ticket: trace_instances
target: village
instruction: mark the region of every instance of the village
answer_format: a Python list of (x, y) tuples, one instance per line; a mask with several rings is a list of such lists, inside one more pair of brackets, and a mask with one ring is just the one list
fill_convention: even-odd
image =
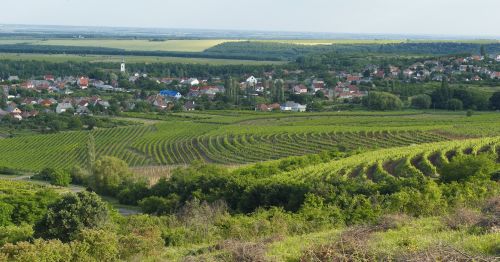
[(231, 92), (236, 93), (236, 100), (245, 99), (250, 101), (250, 107), (257, 111), (305, 112), (312, 110), (307, 105), (294, 100), (304, 95), (320, 99), (345, 103), (355, 101), (359, 102), (375, 85), (379, 81), (396, 81), (409, 83), (440, 82), (445, 78), (450, 78), (459, 83), (469, 83), (500, 79), (500, 72), (490, 69), (491, 62), (494, 61), (493, 65), (500, 62), (500, 55), (489, 56), (489, 63), (484, 63), (485, 56), (455, 57), (443, 58), (414, 63), (406, 67), (401, 67), (390, 65), (368, 65), (362, 72), (331, 71), (329, 81), (313, 76), (311, 72), (300, 70), (283, 70), (280, 75), (285, 77), (276, 78), (276, 71), (266, 72), (258, 77), (251, 75), (242, 75), (229, 82), (232, 86), (228, 88), (228, 80), (222, 76), (215, 76), (204, 78), (194, 76), (185, 78), (150, 76), (145, 72), (127, 73), (125, 62), (120, 63), (119, 73), (127, 78), (131, 86), (138, 81), (147, 80), (156, 83), (155, 89), (122, 88), (117, 80), (106, 81), (85, 76), (56, 76), (49, 74), (37, 78), (25, 79), (12, 75), (5, 79), (0, 79), (2, 98), (0, 105), (0, 118), (9, 115), (11, 119), (20, 120), (36, 116), (41, 113), (71, 113), (78, 115), (104, 114), (113, 108), (114, 112), (133, 111), (146, 107), (146, 111), (191, 111), (203, 109), (199, 106), (199, 100), (210, 101), (218, 100), (230, 103), (220, 97), (228, 97)]

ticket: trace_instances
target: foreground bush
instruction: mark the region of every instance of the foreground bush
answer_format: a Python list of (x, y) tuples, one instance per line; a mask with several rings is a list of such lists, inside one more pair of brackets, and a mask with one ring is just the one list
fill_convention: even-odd
[(48, 239), (58, 239), (62, 241), (67, 242), (73, 239), (84, 229), (98, 229), (103, 227), (108, 221), (108, 211), (107, 206), (100, 198), (97, 194), (84, 191), (76, 194), (68, 194), (58, 201), (48, 207), (47, 214), (35, 225), (36, 236)]

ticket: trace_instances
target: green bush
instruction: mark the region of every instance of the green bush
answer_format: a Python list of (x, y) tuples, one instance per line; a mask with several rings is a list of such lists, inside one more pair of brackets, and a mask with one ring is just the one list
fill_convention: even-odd
[(98, 229), (104, 227), (108, 220), (108, 213), (107, 204), (101, 200), (97, 194), (83, 191), (76, 194), (68, 194), (58, 201), (48, 207), (46, 215), (36, 224), (35, 228), (36, 236), (48, 239), (58, 239), (67, 242), (73, 239), (84, 229)]
[(51, 168), (45, 168), (37, 174), (33, 176), (33, 179), (36, 179), (50, 182), (50, 184), (58, 186), (64, 186), (64, 187), (68, 186), (71, 182), (71, 175), (68, 173), (62, 170), (58, 170)]
[(476, 156), (474, 155), (465, 155), (459, 156), (455, 158), (449, 163), (444, 165), (440, 170), (441, 178), (440, 178), (442, 182), (448, 183), (456, 181), (461, 182), (474, 178), (481, 179), (489, 179), (495, 170), (496, 172), (497, 165), (494, 158), (491, 156), (485, 154)]
[(368, 108), (374, 110), (396, 110), (401, 109), (403, 105), (401, 100), (396, 96), (390, 93), (382, 92), (370, 92), (367, 96), (363, 98), (363, 105)]

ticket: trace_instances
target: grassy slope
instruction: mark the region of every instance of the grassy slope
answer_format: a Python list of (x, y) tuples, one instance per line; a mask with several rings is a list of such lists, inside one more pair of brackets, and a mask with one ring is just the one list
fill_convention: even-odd
[[(390, 229), (386, 231), (375, 232), (368, 240), (365, 244), (367, 251), (382, 256), (396, 256), (405, 253), (410, 253), (422, 251), (440, 245), (448, 245), (463, 252), (474, 255), (482, 255), (495, 256), (495, 248), (500, 245), (500, 240), (499, 233), (494, 233), (476, 234), (467, 229), (453, 230), (449, 229), (442, 221), (442, 217), (428, 217), (424, 218), (412, 219), (394, 229)], [(339, 240), (340, 235), (350, 228), (333, 229), (302, 235), (292, 236), (288, 236), (273, 242), (265, 244), (267, 258), (271, 261), (299, 261), (305, 250), (311, 249), (317, 246), (332, 243)], [(171, 261), (184, 261), (185, 256), (198, 257), (205, 261), (217, 261), (222, 251), (209, 248), (217, 243), (212, 244), (190, 245), (179, 247), (170, 247), (162, 257)]]
[[(476, 234), (472, 233), (465, 229), (459, 230), (451, 230), (444, 225), (440, 217), (429, 217), (412, 220), (408, 223), (397, 228), (382, 232), (378, 232), (373, 235), (366, 244), (368, 250), (377, 254), (386, 255), (395, 255), (403, 253), (421, 251), (439, 244), (447, 244), (457, 249), (476, 255), (484, 254), (493, 255), (492, 251), (496, 247), (500, 245), (500, 237), (499, 233)], [(314, 246), (329, 243), (338, 240), (340, 234), (342, 230), (334, 229), (332, 230), (300, 236), (288, 237), (281, 241), (276, 242), (269, 245), (267, 255), (277, 261), (298, 261), (303, 251)]]

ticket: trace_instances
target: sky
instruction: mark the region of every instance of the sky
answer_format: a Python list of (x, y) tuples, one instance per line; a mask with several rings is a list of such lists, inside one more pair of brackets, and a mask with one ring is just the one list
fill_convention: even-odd
[(305, 32), (353, 33), (386, 34), (429, 35), (500, 36), (500, 0), (420, 0), (416, 1), (402, 0), (225, 0), (1, 0), (0, 24), (68, 25), (170, 28), (254, 30)]

